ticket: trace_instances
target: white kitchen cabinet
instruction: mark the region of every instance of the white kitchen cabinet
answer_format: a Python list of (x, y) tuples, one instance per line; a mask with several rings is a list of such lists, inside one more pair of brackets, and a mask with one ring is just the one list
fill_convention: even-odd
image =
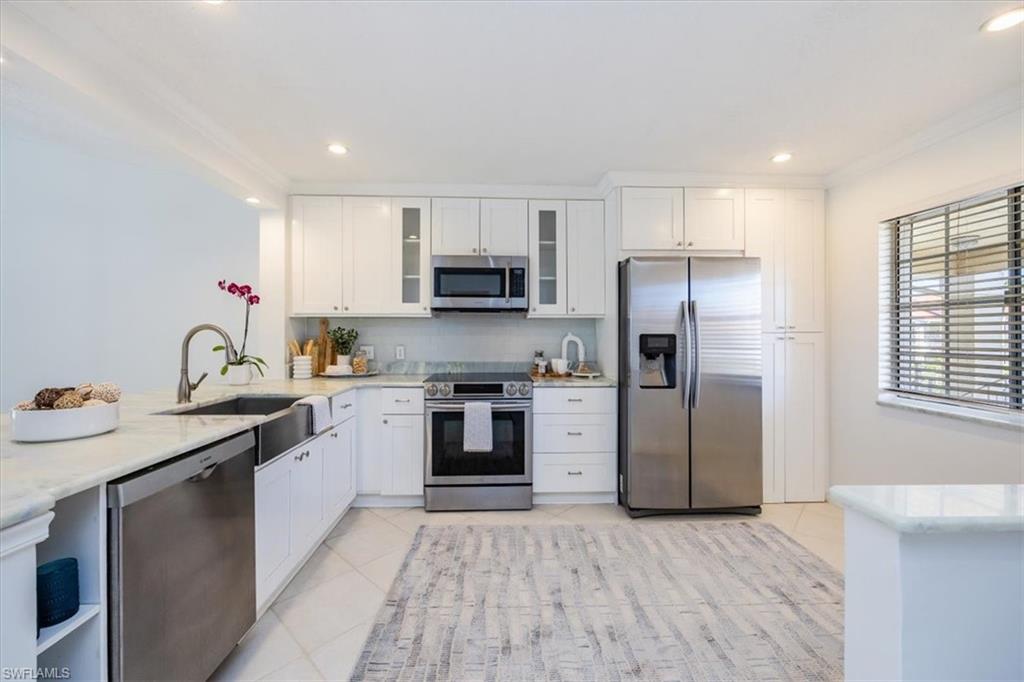
[(343, 201), (341, 197), (295, 196), (291, 198), (291, 254), (292, 312), (296, 315), (341, 312), (343, 303), (342, 269), (343, 239), (342, 227), (343, 215)]
[(605, 313), (605, 279), (606, 265), (605, 258), (604, 205), (603, 201), (567, 201), (566, 205), (567, 251), (567, 314), (571, 317), (602, 317)]
[(567, 388), (563, 387), (536, 387), (534, 391), (533, 468), (535, 493), (614, 493), (616, 489), (617, 415), (617, 390), (612, 387)]
[(796, 502), (823, 501), (826, 495), (828, 456), (825, 335), (820, 333), (763, 334), (763, 450), (766, 502)]
[(685, 244), (684, 192), (682, 188), (658, 188), (624, 187), (621, 191), (621, 249), (626, 250), (682, 250)]
[(388, 311), (409, 316), (429, 316), (431, 283), (430, 276), (430, 200), (421, 198), (392, 198), (391, 203), (391, 245), (392, 261), (390, 271), (390, 289)]
[(434, 198), (431, 202), (431, 233), (432, 255), (478, 255), (480, 246), (480, 200), (463, 198)]
[(566, 253), (566, 202), (558, 200), (529, 200), (529, 317), (563, 317), (567, 314)]
[(687, 187), (684, 191), (684, 247), (689, 250), (721, 250), (742, 251), (744, 246), (745, 220), (744, 190), (728, 188), (693, 188)]
[(819, 190), (749, 189), (746, 193), (747, 255), (760, 257), (762, 262), (762, 324), (764, 332), (823, 332), (825, 327), (825, 252), (824, 197)]
[(382, 495), (423, 495), (424, 471), (424, 442), (425, 423), (423, 415), (397, 414), (384, 414), (382, 418)]
[(480, 199), (480, 253), (484, 255), (507, 256), (528, 256), (528, 201), (524, 199)]
[(300, 548), (308, 547), (319, 534), (324, 517), (324, 469), (323, 462), (324, 444), (322, 436), (285, 456), (293, 459), (293, 477), (292, 481), (294, 498), (292, 504), (292, 535)]
[(292, 458), (286, 454), (255, 473), (256, 589), (257, 606), (264, 604), (284, 581), (293, 567), (296, 559), (293, 555), (297, 548), (293, 535), (292, 506), (294, 498)]
[(393, 306), (392, 266), (391, 257), (394, 248), (391, 224), (391, 202), (390, 198), (370, 197), (344, 197), (343, 204), (343, 313), (350, 315), (378, 314), (390, 311)]
[(825, 297), (826, 293), (824, 193), (819, 190), (786, 190), (785, 248), (786, 270), (786, 311), (787, 329), (798, 332), (823, 332), (825, 328)]
[(325, 517), (330, 521), (338, 517), (355, 498), (356, 490), (356, 466), (355, 453), (356, 419), (350, 418), (330, 430), (323, 438), (324, 494)]

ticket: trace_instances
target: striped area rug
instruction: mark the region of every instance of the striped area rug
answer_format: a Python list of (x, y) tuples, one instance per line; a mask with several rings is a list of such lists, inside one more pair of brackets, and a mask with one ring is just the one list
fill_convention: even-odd
[(842, 678), (843, 579), (837, 572), (772, 525), (750, 521), (683, 521), (584, 526), (467, 526), (421, 527), (376, 619), (351, 678), (355, 680), (581, 680), (838, 680)]

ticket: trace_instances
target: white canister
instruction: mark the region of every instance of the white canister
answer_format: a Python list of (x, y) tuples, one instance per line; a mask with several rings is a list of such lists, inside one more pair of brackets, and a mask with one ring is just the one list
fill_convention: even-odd
[(226, 378), (229, 385), (247, 385), (252, 381), (251, 367), (248, 363), (241, 365), (228, 365), (227, 368)]

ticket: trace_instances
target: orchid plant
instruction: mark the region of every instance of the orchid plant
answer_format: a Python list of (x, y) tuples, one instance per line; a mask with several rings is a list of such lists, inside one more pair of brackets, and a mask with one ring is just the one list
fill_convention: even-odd
[[(251, 309), (255, 305), (260, 304), (260, 296), (254, 292), (251, 286), (247, 284), (240, 285), (233, 282), (229, 283), (225, 280), (220, 280), (217, 285), (221, 290), (242, 300), (245, 305), (245, 319), (242, 343), (236, 362), (229, 363), (234, 366), (251, 365), (256, 369), (260, 375), (264, 376), (263, 368), (267, 367), (266, 362), (260, 357), (246, 354), (246, 349)], [(219, 372), (222, 376), (227, 373), (229, 364), (224, 364)], [(225, 345), (218, 345), (213, 347), (213, 351), (225, 351)]]

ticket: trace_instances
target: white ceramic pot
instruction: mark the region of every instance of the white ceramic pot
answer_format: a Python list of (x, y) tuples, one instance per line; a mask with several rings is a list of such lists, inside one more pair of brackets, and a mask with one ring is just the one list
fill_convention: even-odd
[(227, 384), (236, 386), (247, 385), (251, 382), (252, 377), (251, 372), (251, 367), (248, 363), (243, 365), (228, 365), (226, 376)]
[(347, 366), (351, 367), (351, 355), (344, 355), (338, 354), (336, 365), (343, 367)]

